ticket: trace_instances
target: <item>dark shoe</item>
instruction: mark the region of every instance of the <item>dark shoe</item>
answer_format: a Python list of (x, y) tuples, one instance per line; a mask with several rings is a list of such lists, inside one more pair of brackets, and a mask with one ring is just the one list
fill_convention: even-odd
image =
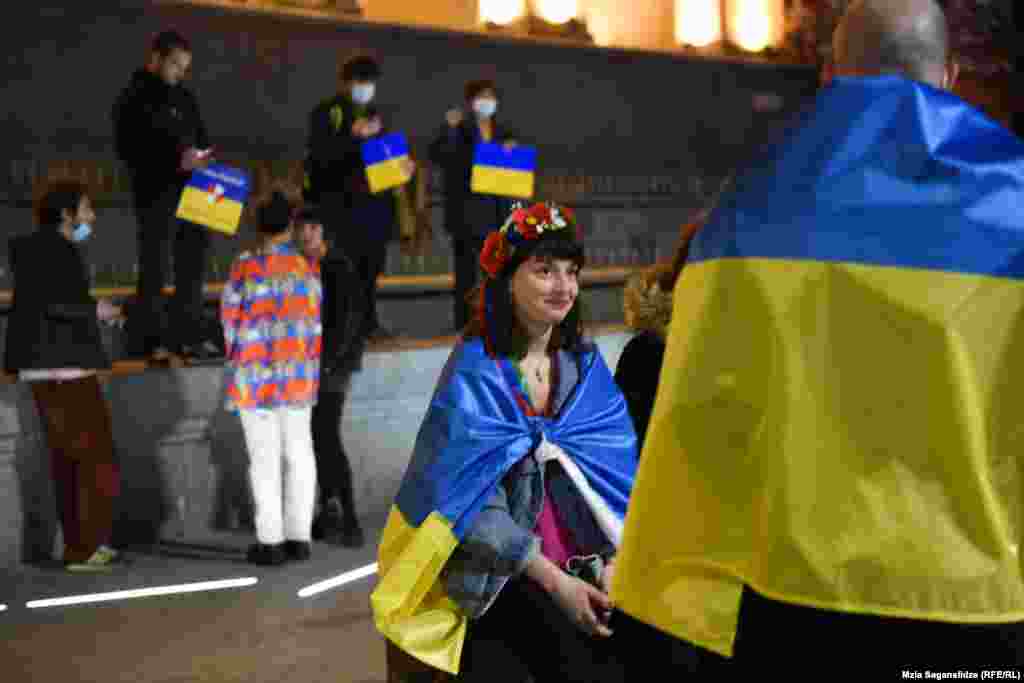
[(289, 540), (284, 542), (284, 550), (288, 559), (294, 561), (305, 561), (311, 559), (311, 546), (310, 542)]
[(322, 541), (327, 535), (326, 531), (327, 529), (327, 523), (323, 514), (318, 514), (314, 519), (312, 524), (311, 535), (313, 541)]
[(265, 544), (257, 543), (250, 546), (247, 553), (247, 561), (253, 564), (265, 566), (278, 566), (284, 564), (288, 558), (284, 549), (283, 544)]
[(339, 500), (336, 496), (330, 496), (322, 505), (314, 519), (312, 527), (312, 536), (313, 540), (321, 541), (329, 538), (335, 535), (341, 531), (343, 514), (341, 504)]
[(357, 548), (362, 547), (365, 543), (365, 539), (364, 534), (357, 520), (353, 518), (349, 518), (342, 522), (341, 528), (327, 538), (327, 542), (333, 545), (338, 545), (349, 548)]

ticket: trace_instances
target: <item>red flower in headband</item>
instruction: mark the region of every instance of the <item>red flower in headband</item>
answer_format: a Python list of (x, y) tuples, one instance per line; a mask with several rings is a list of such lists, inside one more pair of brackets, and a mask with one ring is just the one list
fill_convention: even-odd
[(497, 278), (504, 266), (508, 258), (508, 251), (506, 244), (505, 236), (499, 231), (494, 231), (488, 235), (480, 254), (480, 266), (490, 278)]

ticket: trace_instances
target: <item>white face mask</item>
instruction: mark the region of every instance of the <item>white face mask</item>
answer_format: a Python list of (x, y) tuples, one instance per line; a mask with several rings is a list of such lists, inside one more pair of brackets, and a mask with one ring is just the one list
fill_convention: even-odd
[(357, 104), (364, 105), (368, 103), (373, 99), (375, 92), (375, 84), (371, 83), (366, 83), (362, 84), (357, 84), (352, 86), (351, 93), (352, 100)]
[(77, 224), (77, 225), (72, 232), (71, 238), (74, 242), (79, 243), (85, 241), (92, 234), (92, 226), (88, 223), (82, 222)]
[(497, 100), (490, 98), (479, 98), (474, 100), (472, 104), (474, 112), (481, 118), (487, 119), (493, 117), (497, 108)]

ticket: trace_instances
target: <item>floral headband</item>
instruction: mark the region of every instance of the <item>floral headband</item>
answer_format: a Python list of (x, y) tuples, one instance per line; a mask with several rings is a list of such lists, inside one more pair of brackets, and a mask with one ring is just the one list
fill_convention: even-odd
[(512, 257), (517, 247), (527, 241), (534, 241), (547, 232), (557, 231), (576, 226), (574, 213), (568, 207), (561, 207), (549, 202), (535, 204), (527, 208), (520, 203), (514, 205), (513, 210), (503, 226), (489, 234), (482, 249), (480, 257), (480, 266), (490, 279), (496, 279)]

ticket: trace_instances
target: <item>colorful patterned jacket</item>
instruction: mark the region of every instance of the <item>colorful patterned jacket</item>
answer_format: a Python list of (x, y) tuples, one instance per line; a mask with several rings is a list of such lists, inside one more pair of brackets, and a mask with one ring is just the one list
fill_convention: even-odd
[(314, 403), (318, 391), (322, 328), (321, 319), (322, 290), (319, 275), (291, 241), (273, 241), (258, 251), (244, 252), (236, 259), (222, 295), (221, 310), (227, 362), (226, 403), (228, 410), (310, 406)]

